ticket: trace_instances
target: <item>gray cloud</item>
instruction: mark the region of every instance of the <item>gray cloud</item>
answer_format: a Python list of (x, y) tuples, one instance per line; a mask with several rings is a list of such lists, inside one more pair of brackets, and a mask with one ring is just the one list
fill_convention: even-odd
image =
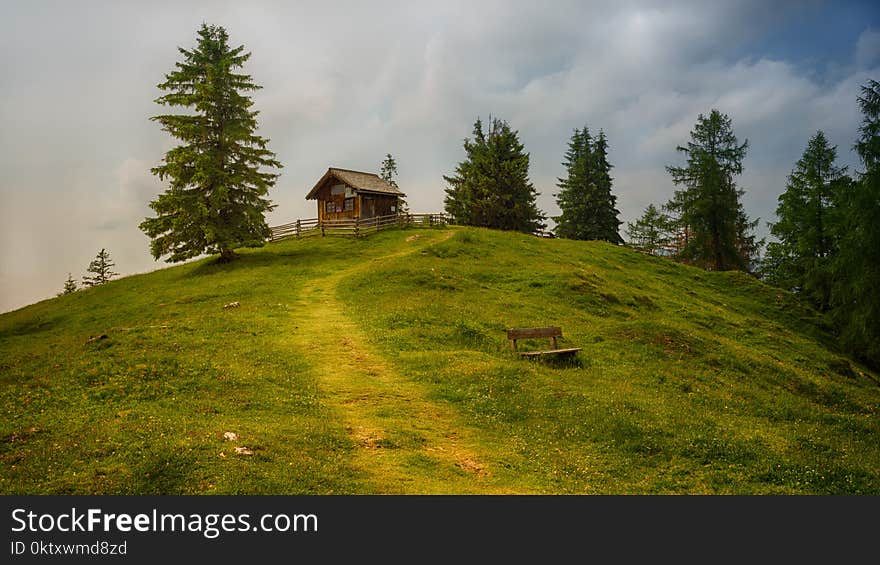
[(621, 218), (632, 221), (648, 203), (663, 203), (674, 191), (663, 166), (678, 162), (675, 146), (685, 142), (698, 114), (715, 107), (731, 115), (738, 136), (752, 143), (742, 180), (748, 214), (770, 221), (785, 178), (813, 131), (822, 128), (839, 147), (844, 163), (856, 164), (850, 149), (860, 118), (856, 104), (859, 85), (878, 74), (880, 34), (870, 28), (851, 38), (851, 60), (830, 64), (827, 74), (754, 51), (751, 47), (806, 4), (753, 2), (721, 3), (559, 2), (552, 11), (532, 2), (194, 3), (21, 3), (2, 7), (0, 47), (11, 56), (0, 80), (0, 170), (0, 312), (54, 295), (70, 271), (78, 278), (100, 248), (107, 247), (125, 275), (164, 266), (148, 257), (148, 240), (136, 227), (162, 186), (148, 171), (174, 142), (147, 118), (163, 110), (154, 104), (156, 85), (179, 58), (177, 46), (190, 47), (202, 21), (226, 26), (234, 43), (244, 44), (253, 55), (246, 69), (263, 88), (254, 95), (262, 133), (285, 166), (271, 197), (277, 205), (269, 223), (314, 216), (314, 203), (304, 201), (305, 193), (329, 165), (375, 170), (387, 151), (399, 159), (400, 183), (415, 211), (441, 210), (445, 175), (462, 159), (461, 140), (470, 134), (474, 118), (492, 113), (511, 122), (532, 155), (532, 180), (542, 193), (538, 204), (551, 215), (558, 213), (553, 197), (560, 161), (572, 129), (585, 124), (608, 133)]

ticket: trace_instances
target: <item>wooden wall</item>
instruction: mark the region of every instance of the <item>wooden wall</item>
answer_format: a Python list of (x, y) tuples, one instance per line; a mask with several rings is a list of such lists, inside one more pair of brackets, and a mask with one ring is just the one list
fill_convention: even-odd
[(360, 197), (362, 201), (361, 206), (362, 213), (361, 218), (365, 219), (380, 216), (385, 216), (397, 213), (397, 196), (387, 196), (371, 194), (362, 194)]
[(318, 218), (321, 221), (346, 220), (357, 218), (365, 219), (380, 216), (385, 216), (397, 213), (397, 197), (373, 194), (360, 194), (349, 188), (347, 193), (355, 196), (348, 196), (351, 210), (345, 210), (346, 200), (346, 192), (342, 189), (333, 187), (345, 187), (337, 182), (329, 182), (319, 189), (316, 194), (317, 198)]
[[(322, 221), (333, 220), (353, 219), (359, 216), (360, 212), (359, 203), (359, 198), (349, 187), (348, 191), (352, 209), (345, 211), (346, 197), (346, 193), (332, 187), (336, 186), (341, 188), (345, 186), (335, 182), (325, 184), (317, 193), (318, 218)], [(329, 210), (328, 203), (330, 204)]]

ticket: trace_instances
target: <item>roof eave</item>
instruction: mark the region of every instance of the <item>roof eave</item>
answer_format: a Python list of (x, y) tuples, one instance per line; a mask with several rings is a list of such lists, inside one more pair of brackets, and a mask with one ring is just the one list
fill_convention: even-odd
[(318, 181), (306, 196), (306, 200), (313, 199), (318, 199), (316, 194), (328, 177), (335, 176), (332, 171), (332, 168), (328, 168), (328, 169), (325, 173)]
[(369, 190), (367, 189), (361, 189), (353, 188), (354, 191), (360, 193), (372, 194), (385, 196), (406, 197), (405, 193), (399, 191), (394, 193), (390, 192)]

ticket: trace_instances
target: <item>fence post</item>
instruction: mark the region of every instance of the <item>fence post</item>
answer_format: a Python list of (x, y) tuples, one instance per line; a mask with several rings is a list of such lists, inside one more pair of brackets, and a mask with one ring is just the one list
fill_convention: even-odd
[(301, 234), (301, 228), (300, 221), (301, 220), (297, 219), (296, 224), (296, 235), (297, 239), (299, 239)]
[(322, 237), (326, 236), (325, 235), (325, 231), (324, 222), (319, 219), (318, 223), (320, 228)]
[(355, 224), (354, 233), (356, 239), (360, 236), (359, 231), (359, 226), (360, 222), (359, 217), (355, 217)]

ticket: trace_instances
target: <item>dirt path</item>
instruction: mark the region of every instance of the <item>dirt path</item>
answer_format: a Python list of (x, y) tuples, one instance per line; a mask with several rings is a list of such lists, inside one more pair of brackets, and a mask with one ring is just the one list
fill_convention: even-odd
[(409, 238), (400, 251), (312, 281), (303, 288), (300, 326), (309, 329), (296, 337), (299, 347), (315, 370), (324, 401), (346, 425), (346, 429), (357, 445), (354, 466), (364, 473), (373, 493), (452, 494), (501, 492), (494, 484), (491, 468), (480, 457), (471, 433), (456, 421), (451, 409), (427, 399), (424, 387), (403, 377), (374, 350), (361, 330), (346, 314), (349, 307), (337, 299), (337, 285), (344, 279), (372, 269), (378, 264), (418, 251), (426, 245), (447, 239), (455, 232), (447, 231), (436, 236), (436, 231)]

